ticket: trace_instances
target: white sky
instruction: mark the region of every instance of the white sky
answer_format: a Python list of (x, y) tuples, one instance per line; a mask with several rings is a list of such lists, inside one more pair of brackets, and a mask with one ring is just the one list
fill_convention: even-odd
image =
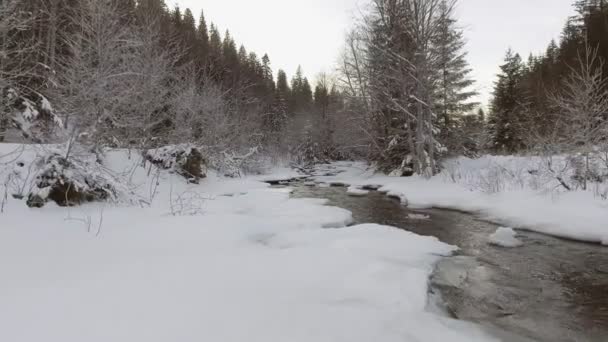
[[(344, 37), (360, 8), (366, 4), (365, 0), (178, 0), (166, 0), (168, 7), (178, 3), (182, 9), (191, 8), (197, 18), (203, 8), (207, 21), (217, 24), (222, 33), (228, 28), (239, 45), (244, 44), (248, 50), (262, 55), (268, 52), (274, 70), (284, 69), (290, 78), (300, 63), (311, 80), (321, 71), (332, 72), (343, 45)], [(511, 47), (526, 59), (530, 52), (543, 52), (552, 38), (558, 38), (567, 17), (574, 13), (571, 5), (575, 0), (459, 0), (458, 18), (468, 40), (469, 61), (473, 69), (481, 101), (486, 103), (490, 96), (494, 79), (507, 48)]]

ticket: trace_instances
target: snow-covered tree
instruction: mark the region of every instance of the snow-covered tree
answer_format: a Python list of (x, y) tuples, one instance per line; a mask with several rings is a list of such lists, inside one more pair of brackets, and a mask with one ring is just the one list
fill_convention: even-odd
[(523, 148), (525, 131), (523, 130), (524, 120), (523, 115), (526, 109), (521, 105), (525, 99), (525, 94), (521, 85), (523, 70), (523, 64), (520, 55), (515, 53), (509, 49), (506, 55), (504, 64), (500, 67), (502, 72), (498, 76), (498, 80), (495, 85), (491, 107), (491, 115), (489, 121), (489, 127), (492, 138), (492, 146), (495, 151), (512, 153), (518, 151)]
[(471, 98), (477, 94), (471, 88), (474, 82), (470, 77), (471, 70), (466, 59), (465, 43), (463, 31), (457, 27), (454, 12), (455, 0), (443, 0), (440, 6), (438, 31), (433, 41), (433, 49), (437, 56), (435, 69), (438, 74), (438, 82), (435, 96), (435, 109), (440, 121), (442, 143), (450, 150), (456, 150), (451, 152), (462, 153), (462, 149), (453, 143), (455, 139), (454, 135), (458, 130), (457, 123), (462, 122), (461, 117), (473, 110), (479, 103), (472, 102)]
[(416, 173), (431, 177), (438, 169), (438, 158), (444, 149), (438, 138), (440, 131), (436, 110), (436, 103), (440, 103), (438, 86), (441, 82), (440, 65), (449, 70), (443, 76), (454, 70), (460, 73), (452, 78), (445, 77), (445, 90), (444, 105), (456, 102), (462, 105), (468, 95), (462, 90), (467, 86), (465, 57), (458, 55), (461, 45), (460, 37), (453, 22), (451, 10), (452, 3), (441, 0), (374, 0), (369, 14), (364, 18), (362, 27), (348, 41), (347, 52), (342, 64), (343, 80), (350, 94), (358, 94), (357, 99), (365, 105), (370, 117), (364, 130), (372, 140), (372, 147), (375, 151), (375, 160), (379, 161), (382, 167), (391, 171), (397, 168), (402, 170), (401, 174)]
[[(580, 176), (583, 189), (587, 190), (587, 183), (592, 179), (591, 160), (592, 156), (599, 152), (608, 156), (608, 144), (606, 140), (608, 133), (608, 82), (603, 75), (603, 68), (604, 62), (598, 59), (598, 50), (587, 45), (584, 51), (579, 54), (577, 65), (572, 67), (570, 74), (564, 81), (561, 89), (558, 93), (551, 96), (554, 105), (558, 112), (560, 135), (551, 143), (558, 144), (568, 152), (582, 155), (583, 159)], [(608, 158), (606, 158), (606, 166), (608, 166)]]

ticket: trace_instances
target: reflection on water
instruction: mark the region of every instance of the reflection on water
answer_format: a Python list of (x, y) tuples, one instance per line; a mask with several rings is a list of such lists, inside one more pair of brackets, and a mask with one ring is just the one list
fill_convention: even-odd
[[(422, 210), (410, 211), (398, 202), (374, 191), (365, 197), (352, 197), (347, 195), (344, 188), (329, 188), (309, 187), (294, 184), (294, 197), (328, 198), (329, 204), (351, 210), (357, 223), (376, 223), (399, 227), (421, 235), (434, 236), (444, 242), (461, 247), (460, 255), (474, 257), (475, 262), (462, 288), (439, 288), (449, 309), (456, 317), (499, 328), (540, 341), (608, 341), (608, 248), (596, 245), (563, 240), (530, 232), (521, 232), (519, 238), (526, 244), (522, 248), (506, 249), (487, 244), (488, 236), (498, 229), (496, 225), (475, 219), (472, 215), (443, 210)], [(407, 218), (411, 214), (422, 214), (431, 216), (429, 220), (418, 220)]]

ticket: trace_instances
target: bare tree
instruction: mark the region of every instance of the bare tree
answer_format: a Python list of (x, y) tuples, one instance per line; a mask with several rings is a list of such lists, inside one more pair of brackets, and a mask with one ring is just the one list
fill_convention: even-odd
[(606, 138), (608, 134), (608, 98), (607, 83), (603, 75), (604, 62), (598, 58), (597, 50), (587, 45), (579, 54), (577, 65), (570, 68), (570, 74), (565, 80), (559, 93), (551, 95), (550, 97), (558, 112), (562, 134), (557, 137), (557, 143), (567, 148), (568, 152), (580, 153), (583, 158), (582, 186), (585, 191), (592, 175), (591, 164), (593, 155), (601, 151), (608, 152), (608, 142)]
[(175, 75), (175, 64), (179, 57), (179, 46), (174, 50), (160, 48), (160, 36), (152, 20), (139, 26), (128, 24), (117, 10), (115, 1), (84, 0), (79, 3), (78, 15), (74, 19), (78, 29), (67, 39), (66, 44), (70, 49), (69, 55), (60, 62), (60, 84), (56, 98), (65, 117), (65, 124), (69, 132), (69, 147), (75, 142), (88, 144), (94, 149), (103, 146), (120, 146), (144, 149), (163, 143), (172, 125), (169, 104), (177, 90), (177, 79)]

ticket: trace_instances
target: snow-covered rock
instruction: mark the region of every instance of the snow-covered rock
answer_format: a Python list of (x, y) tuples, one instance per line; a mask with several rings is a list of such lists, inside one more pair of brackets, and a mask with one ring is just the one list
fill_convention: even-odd
[(506, 228), (502, 227), (497, 229), (497, 231), (489, 237), (489, 243), (498, 246), (508, 248), (514, 248), (523, 246), (523, 242), (516, 238), (517, 234), (515, 230), (511, 228)]
[(429, 215), (421, 214), (408, 214), (408, 219), (413, 220), (429, 220), (430, 218), (430, 216)]
[(355, 187), (350, 187), (347, 191), (348, 196), (359, 197), (368, 195), (370, 191)]
[(197, 183), (207, 175), (207, 161), (202, 154), (199, 149), (190, 144), (183, 144), (181, 145), (172, 145), (146, 151), (145, 156), (147, 160), (164, 169), (173, 171), (183, 176), (191, 183)]

